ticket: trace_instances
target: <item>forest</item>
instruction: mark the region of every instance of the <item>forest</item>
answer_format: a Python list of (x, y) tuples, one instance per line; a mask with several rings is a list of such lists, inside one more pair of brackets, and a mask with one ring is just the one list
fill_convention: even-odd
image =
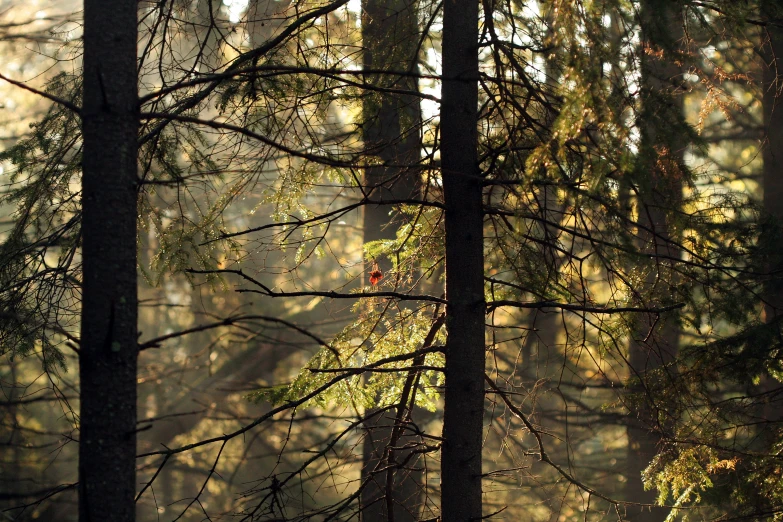
[(0, 520), (20, 521), (565, 522), (783, 521), (783, 66), (783, 3), (779, 0), (111, 0), (0, 0)]

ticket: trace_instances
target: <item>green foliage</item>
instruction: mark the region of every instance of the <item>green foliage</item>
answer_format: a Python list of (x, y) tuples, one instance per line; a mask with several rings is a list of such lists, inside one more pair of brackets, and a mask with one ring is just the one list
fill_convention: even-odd
[(442, 237), (442, 210), (434, 208), (420, 207), (410, 205), (402, 205), (389, 213), (394, 220), (389, 226), (396, 226), (395, 239), (371, 241), (364, 243), (364, 256), (367, 261), (389, 259), (392, 264), (391, 272), (387, 275), (410, 284), (418, 274), (430, 275), (444, 256)]
[[(6, 174), (10, 188), (0, 196), (0, 204), (14, 209), (12, 225), (0, 245), (0, 351), (15, 356), (26, 356), (40, 350), (45, 370), (65, 369), (65, 359), (59, 348), (63, 341), (77, 329), (78, 311), (71, 306), (78, 298), (78, 257), (76, 253), (79, 243), (80, 225), (79, 214), (80, 130), (78, 117), (69, 110), (54, 105), (39, 122), (32, 124), (30, 135), (0, 154), (0, 162), (11, 165)], [(76, 77), (60, 73), (47, 86), (47, 92), (79, 104), (80, 87)]]
[[(253, 401), (268, 401), (277, 405), (303, 398), (342, 375), (346, 376), (329, 388), (306, 402), (303, 406), (325, 408), (335, 404), (349, 405), (357, 412), (367, 409), (397, 404), (400, 399), (402, 388), (409, 372), (414, 371), (420, 372), (415, 398), (416, 406), (435, 411), (439, 397), (438, 388), (443, 385), (443, 373), (436, 370), (407, 370), (412, 363), (412, 357), (382, 364), (381, 369), (401, 368), (400, 372), (353, 371), (390, 358), (409, 355), (421, 347), (432, 326), (431, 310), (426, 307), (418, 311), (406, 309), (390, 309), (390, 304), (381, 302), (369, 303), (372, 308), (361, 314), (357, 320), (342, 330), (327, 347), (320, 348), (289, 386), (261, 390), (248, 396)], [(438, 353), (428, 353), (424, 359), (424, 366), (443, 366), (443, 356)], [(446, 333), (441, 332), (436, 336), (434, 345), (443, 344)]]
[(680, 451), (676, 459), (669, 462), (660, 469), (659, 458), (652, 462), (644, 474), (646, 488), (656, 487), (659, 492), (658, 502), (662, 505), (670, 505), (675, 508), (667, 518), (667, 522), (676, 519), (678, 515), (682, 515), (682, 520), (689, 520), (690, 510), (684, 510), (676, 509), (699, 503), (709, 490), (713, 488), (718, 477), (735, 468), (737, 461), (733, 460), (720, 459), (716, 450), (702, 446), (694, 446)]

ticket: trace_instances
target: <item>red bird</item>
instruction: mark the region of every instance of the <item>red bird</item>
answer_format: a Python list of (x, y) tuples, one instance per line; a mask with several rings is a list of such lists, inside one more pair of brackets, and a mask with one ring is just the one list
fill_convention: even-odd
[(373, 262), (369, 280), (370, 280), (371, 285), (375, 286), (383, 277), (383, 274), (378, 266), (377, 262)]

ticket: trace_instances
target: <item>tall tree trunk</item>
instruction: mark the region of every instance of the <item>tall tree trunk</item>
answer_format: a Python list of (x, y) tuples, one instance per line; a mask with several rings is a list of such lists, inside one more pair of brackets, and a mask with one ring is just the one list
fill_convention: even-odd
[(136, 389), (137, 354), (137, 300), (136, 257), (138, 99), (137, 90), (137, 2), (133, 0), (84, 0), (84, 96), (82, 114), (83, 135), (82, 222), (82, 240), (83, 274), (80, 367), (79, 511), (81, 522), (116, 521), (135, 521)]
[[(558, 283), (560, 267), (563, 261), (559, 256), (557, 249), (560, 220), (564, 213), (563, 202), (558, 196), (558, 189), (553, 183), (542, 183), (540, 187), (535, 188), (534, 198), (537, 203), (535, 210), (542, 220), (541, 225), (541, 238), (545, 246), (542, 247), (542, 258), (547, 270), (547, 284), (554, 288)], [(531, 379), (549, 378), (549, 375), (538, 375), (536, 362), (560, 357), (556, 345), (562, 329), (562, 319), (559, 313), (545, 313), (540, 310), (532, 310), (531, 315), (531, 328), (523, 348), (523, 375)], [(554, 31), (556, 8), (552, 0), (541, 0), (539, 4), (540, 14), (546, 35), (544, 39), (546, 50), (541, 53), (543, 64), (540, 70), (544, 77), (542, 84), (546, 97), (558, 90), (560, 84), (561, 68), (558, 54), (563, 52), (556, 43)], [(553, 106), (544, 108), (543, 120), (547, 129), (551, 129), (557, 116)], [(547, 169), (542, 166), (539, 171), (541, 181), (547, 181)]]
[[(773, 24), (768, 24), (765, 28), (762, 38), (761, 54), (764, 62), (762, 77), (763, 99), (762, 97), (764, 125), (767, 140), (762, 150), (763, 164), (763, 206), (768, 218), (772, 220), (771, 228), (776, 231), (770, 239), (770, 245), (777, 244), (781, 236), (781, 226), (783, 222), (783, 87), (780, 82), (783, 77), (783, 29)], [(765, 321), (769, 322), (783, 313), (783, 277), (769, 282), (765, 289), (764, 302)], [(771, 20), (783, 16), (783, 10), (777, 1), (765, 0), (761, 2), (761, 14), (764, 19)], [(769, 273), (774, 273), (783, 266), (783, 255), (771, 256), (768, 263)]]
[[(675, 64), (672, 54), (678, 50), (683, 35), (679, 4), (670, 0), (643, 0), (641, 4), (641, 25), (644, 48), (640, 51), (642, 83), (640, 126), (642, 132), (636, 180), (638, 191), (639, 250), (644, 254), (661, 256), (645, 280), (642, 306), (647, 306), (669, 291), (675, 273), (669, 268), (673, 260), (680, 256), (667, 212), (677, 208), (682, 198), (683, 141), (681, 131), (685, 128), (681, 98), (674, 96), (675, 82), (681, 80), (682, 66)], [(656, 455), (663, 428), (661, 411), (665, 406), (656, 392), (662, 389), (661, 382), (667, 379), (660, 374), (674, 370), (666, 367), (676, 358), (679, 340), (679, 329), (675, 316), (656, 318), (645, 315), (637, 316), (629, 345), (630, 392), (634, 397), (630, 404), (635, 408), (628, 420), (625, 499), (631, 502), (654, 504), (657, 494), (654, 490), (644, 491), (642, 473)], [(628, 519), (637, 522), (657, 522), (665, 520), (668, 514), (667, 509), (628, 507)], [(663, 58), (656, 57), (657, 50), (664, 50)]]
[[(779, 24), (783, 14), (783, 8), (777, 0), (763, 0), (760, 4), (761, 19), (778, 22), (767, 24), (762, 33), (761, 55), (763, 60), (762, 82), (763, 94), (762, 98), (763, 118), (766, 139), (762, 149), (763, 167), (763, 202), (765, 226), (761, 240), (767, 248), (765, 272), (769, 275), (763, 290), (763, 318), (766, 323), (779, 322), (783, 313), (783, 279), (780, 275), (783, 268), (783, 252), (780, 247), (780, 242), (783, 237), (783, 85), (783, 31)], [(783, 416), (780, 405), (782, 392), (781, 383), (769, 374), (763, 373), (758, 392), (762, 393), (764, 398), (758, 413), (760, 422), (757, 427), (758, 432), (757, 443), (763, 452), (769, 452), (778, 439), (777, 426)], [(756, 506), (761, 512), (773, 506)]]
[(485, 356), (485, 302), (483, 286), (483, 232), (482, 187), (477, 155), (478, 89), (478, 1), (448, 1), (444, 2), (443, 35), (443, 80), (440, 118), (442, 176), (445, 201), (447, 317), (448, 338), (446, 343), (445, 394), (441, 472), (442, 487), (441, 508), (442, 520), (449, 522), (479, 521), (482, 516), (482, 490), (481, 486)]
[[(420, 186), (418, 172), (415, 168), (420, 156), (420, 141), (419, 132), (421, 117), (419, 98), (415, 95), (383, 93), (370, 90), (363, 97), (362, 133), (366, 154), (380, 159), (382, 164), (367, 169), (364, 182), (365, 189), (374, 201), (413, 199), (418, 194)], [(406, 455), (397, 455), (389, 447), (394, 429), (393, 411), (387, 415), (374, 415), (369, 411), (370, 420), (364, 426), (366, 433), (363, 448), (362, 482), (368, 482), (362, 493), (362, 519), (367, 522), (381, 521), (410, 522), (417, 520), (422, 489), (421, 474), (410, 469), (416, 467), (415, 459), (408, 460), (405, 470), (395, 470), (395, 461), (406, 461)], [(419, 33), (417, 11), (418, 0), (365, 0), (363, 4), (362, 33), (364, 48), (363, 65), (366, 70), (381, 70), (408, 74), (370, 74), (366, 79), (373, 87), (392, 88), (415, 93), (418, 89), (417, 71)], [(363, 228), (364, 242), (395, 238), (397, 227), (393, 221), (391, 204), (365, 206), (363, 210)], [(385, 273), (389, 266), (385, 259), (378, 262)], [(377, 473), (382, 468), (386, 468), (386, 473)], [(398, 441), (395, 446), (405, 445)]]
[[(418, 195), (420, 184), (416, 167), (420, 157), (420, 132), (421, 113), (418, 92), (418, 43), (420, 35), (417, 14), (417, 0), (365, 0), (363, 5), (362, 34), (364, 47), (363, 62), (364, 69), (390, 72), (368, 75), (367, 82), (373, 87), (406, 91), (412, 94), (367, 91), (362, 100), (362, 135), (366, 154), (380, 159), (383, 164), (366, 170), (365, 189), (371, 191), (372, 200), (389, 200), (410, 198)], [(388, 204), (364, 207), (364, 242), (395, 237), (396, 228), (389, 225), (391, 208)], [(404, 73), (397, 76), (394, 72)]]

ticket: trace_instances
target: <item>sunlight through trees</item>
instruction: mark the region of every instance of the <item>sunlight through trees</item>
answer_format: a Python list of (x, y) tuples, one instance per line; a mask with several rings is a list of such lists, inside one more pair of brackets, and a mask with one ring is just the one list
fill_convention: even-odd
[(0, 10), (0, 181), (0, 464), (0, 512), (8, 520), (474, 521), (479, 520), (577, 521), (774, 520), (783, 517), (781, 274), (781, 69), (783, 7), (773, 0), (428, 1), (424, 0), (202, 0), (35, 2), (5, 2)]

